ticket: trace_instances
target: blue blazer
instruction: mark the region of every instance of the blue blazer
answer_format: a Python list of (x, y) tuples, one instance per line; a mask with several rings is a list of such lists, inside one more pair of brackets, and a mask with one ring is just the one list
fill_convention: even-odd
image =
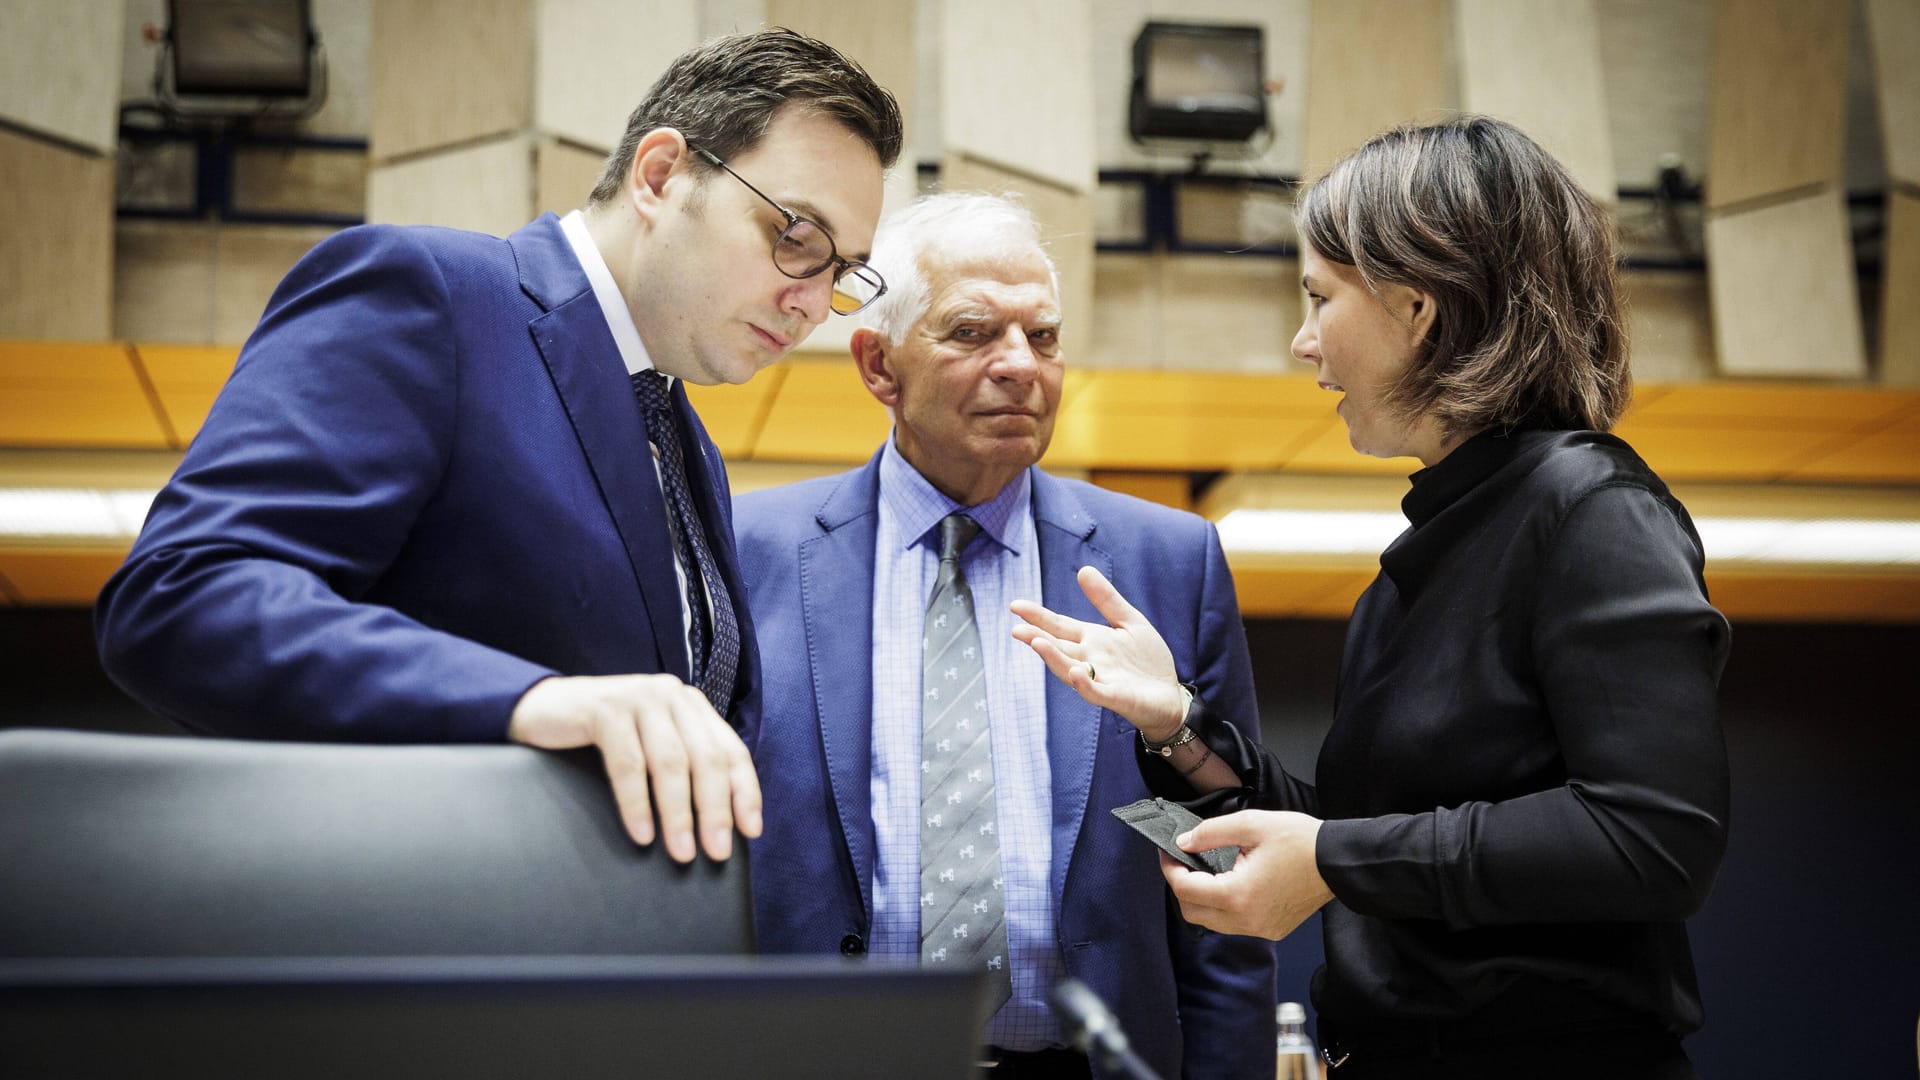
[[(547, 214), (506, 239), (446, 229), (378, 226), (349, 229), (319, 244), (283, 280), (175, 476), (156, 499), (140, 538), (97, 602), (96, 630), (106, 670), (140, 701), (191, 728), (230, 735), (378, 741), (481, 741), (502, 739), (514, 702), (544, 676), (668, 672), (687, 678), (688, 660), (666, 512), (639, 410), (610, 331), (556, 218)], [(699, 445), (687, 454), (690, 482), (732, 594), (742, 598), (732, 546), (727, 480), (716, 450), (677, 387), (673, 399)], [(745, 603), (738, 604), (743, 643), (739, 698), (757, 681), (757, 656)]]
[[(757, 928), (763, 952), (861, 952), (869, 934), (876, 841), (870, 809), (872, 620), (879, 458), (857, 471), (737, 497), (735, 517), (742, 572), (766, 649), (753, 748), (766, 801), (765, 834), (751, 846)], [(1200, 932), (1184, 924), (1159, 872), (1155, 849), (1107, 811), (1149, 795), (1136, 758), (1137, 737), (1128, 721), (1088, 703), (1049, 675), (1046, 706), (1053, 793), (1051, 882), (1064, 966), (1112, 1007), (1139, 1053), (1165, 1077), (1272, 1076), (1274, 1036), (1274, 962), (1269, 942)], [(1074, 579), (1081, 565), (1098, 566), (1164, 634), (1184, 675), (1252, 739), (1259, 734), (1248, 652), (1233, 588), (1216, 532), (1205, 520), (1077, 482), (1057, 479), (1035, 468), (1030, 472), (1045, 605), (1082, 619), (1099, 618)]]

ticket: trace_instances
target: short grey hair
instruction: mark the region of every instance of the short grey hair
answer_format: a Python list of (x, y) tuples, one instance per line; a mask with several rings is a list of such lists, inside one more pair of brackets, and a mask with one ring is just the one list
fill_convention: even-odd
[(877, 232), (869, 263), (887, 282), (887, 292), (861, 314), (863, 324), (879, 332), (891, 345), (899, 345), (932, 303), (926, 268), (927, 259), (946, 250), (990, 243), (1010, 256), (1029, 248), (1039, 253), (1045, 262), (1056, 298), (1059, 292), (1058, 272), (1042, 241), (1038, 225), (1031, 212), (1014, 197), (980, 192), (948, 192), (922, 196), (890, 216)]

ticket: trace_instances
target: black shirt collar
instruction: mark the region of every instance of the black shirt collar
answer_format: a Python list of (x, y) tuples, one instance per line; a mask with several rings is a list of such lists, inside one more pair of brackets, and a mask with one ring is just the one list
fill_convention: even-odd
[(1520, 448), (1520, 437), (1510, 434), (1481, 433), (1466, 440), (1437, 464), (1413, 473), (1410, 478), (1412, 487), (1401, 503), (1403, 512), (1415, 529), (1422, 527), (1513, 458)]
[(1410, 476), (1412, 487), (1400, 503), (1412, 527), (1400, 535), (1381, 555), (1381, 567), (1403, 595), (1411, 596), (1432, 570), (1434, 561), (1467, 531), (1482, 524), (1476, 514), (1455, 515), (1451, 521), (1435, 523), (1449, 509), (1487, 485), (1487, 481), (1519, 457), (1553, 437), (1555, 433), (1535, 431), (1484, 433), (1471, 437), (1436, 464)]

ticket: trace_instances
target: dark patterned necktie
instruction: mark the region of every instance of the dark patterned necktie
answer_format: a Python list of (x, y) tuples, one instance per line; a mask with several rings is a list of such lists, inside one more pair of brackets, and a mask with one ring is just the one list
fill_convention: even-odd
[(995, 1009), (1010, 996), (1010, 977), (983, 655), (970, 588), (960, 567), (961, 554), (981, 527), (965, 514), (956, 512), (941, 521), (940, 564), (923, 625), (923, 709), (921, 867), (921, 960), (925, 964), (987, 971)]
[(692, 613), (690, 638), (693, 684), (702, 691), (719, 714), (725, 718), (739, 664), (740, 635), (730, 594), (715, 562), (708, 536), (690, 494), (681, 429), (673, 410), (668, 380), (657, 371), (645, 370), (633, 373), (632, 381), (645, 421), (648, 437), (659, 452), (659, 471), (666, 502), (673, 521), (672, 535), (676, 557), (687, 579), (687, 599)]

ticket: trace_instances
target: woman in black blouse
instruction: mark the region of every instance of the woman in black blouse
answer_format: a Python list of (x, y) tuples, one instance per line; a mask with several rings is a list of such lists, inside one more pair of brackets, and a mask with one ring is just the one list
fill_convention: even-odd
[(1704, 902), (1724, 851), (1729, 779), (1715, 696), (1729, 630), (1704, 593), (1699, 536), (1664, 484), (1610, 429), (1631, 396), (1610, 229), (1603, 213), (1553, 159), (1513, 126), (1481, 117), (1382, 134), (1339, 164), (1303, 195), (1298, 211), (1308, 312), (1292, 349), (1334, 393), (1356, 451), (1421, 459), (1402, 507), (1411, 525), (1386, 551), (1349, 624), (1334, 718), (1310, 786), (1190, 702), (1161, 638), (1093, 569), (1080, 581), (1111, 626), (1082, 623), (1021, 601), (1018, 635), (1085, 698), (1129, 718), (1142, 732), (1141, 766), (1155, 790), (1215, 813), (1181, 840), (1188, 851), (1239, 844), (1238, 865), (1217, 877), (1162, 860), (1185, 917), (1215, 930), (1280, 938), (1323, 908), (1326, 962), (1312, 985), (1334, 1076), (1694, 1076), (1678, 1040), (1703, 1020), (1683, 921)]

